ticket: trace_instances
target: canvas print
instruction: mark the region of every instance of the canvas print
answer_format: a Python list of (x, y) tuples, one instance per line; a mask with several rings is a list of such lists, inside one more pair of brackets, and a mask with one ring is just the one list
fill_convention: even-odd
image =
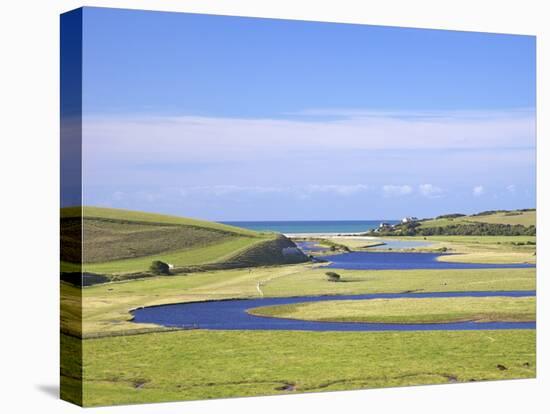
[(61, 15), (61, 398), (80, 405), (90, 406), (318, 392), (528, 378), (536, 376), (536, 219), (535, 36), (85, 7)]

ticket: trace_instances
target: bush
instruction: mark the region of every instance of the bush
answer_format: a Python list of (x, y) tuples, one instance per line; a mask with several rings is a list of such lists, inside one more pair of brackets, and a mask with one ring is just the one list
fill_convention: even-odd
[(153, 261), (150, 267), (150, 271), (155, 274), (160, 275), (169, 275), (170, 273), (170, 269), (168, 264), (164, 262), (156, 260), (157, 261)]
[(326, 275), (328, 279), (328, 281), (335, 282), (341, 281), (340, 280), (341, 276), (338, 273), (334, 272), (326, 272)]
[(436, 219), (449, 219), (461, 217), (465, 217), (466, 216), (465, 214), (457, 213), (451, 213), (453, 214), (448, 214), (437, 216)]

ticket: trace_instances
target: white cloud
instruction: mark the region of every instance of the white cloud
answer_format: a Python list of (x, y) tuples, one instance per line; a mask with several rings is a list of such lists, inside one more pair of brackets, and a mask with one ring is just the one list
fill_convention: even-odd
[(183, 197), (209, 196), (220, 197), (236, 194), (243, 195), (252, 195), (256, 196), (266, 194), (285, 194), (296, 197), (299, 199), (307, 199), (317, 193), (328, 193), (339, 196), (351, 196), (369, 190), (370, 186), (362, 184), (322, 185), (316, 184), (311, 185), (291, 186), (263, 186), (219, 185), (192, 186), (177, 188), (162, 188), (155, 192), (138, 191), (134, 193), (127, 193), (115, 192), (112, 197), (113, 200), (120, 201), (127, 198), (131, 198), (148, 201), (152, 202), (164, 198), (172, 198), (176, 196)]
[(305, 190), (310, 193), (322, 192), (325, 193), (334, 193), (340, 195), (347, 196), (351, 195), (368, 190), (369, 186), (362, 184), (355, 184), (351, 185), (311, 185), (306, 187)]
[(424, 196), (430, 198), (437, 198), (442, 196), (443, 190), (439, 187), (435, 186), (431, 184), (422, 184), (420, 185), (419, 186), (419, 192)]
[(382, 188), (384, 195), (385, 196), (389, 197), (394, 196), (402, 196), (411, 194), (413, 192), (413, 188), (411, 186), (407, 185), (384, 185)]
[(356, 110), (341, 112), (337, 119), (323, 117), (283, 119), (259, 119), (183, 116), (86, 117), (83, 122), (83, 149), (85, 170), (94, 165), (130, 160), (134, 163), (202, 161), (234, 161), (270, 159), (300, 152), (346, 150), (350, 151), (383, 149), (387, 150), (426, 149), (535, 148), (535, 119), (533, 111), (425, 112), (377, 112)]
[(516, 189), (516, 185), (512, 184), (511, 184), (506, 187), (506, 190), (511, 193), (515, 193), (517, 188)]
[(200, 192), (220, 196), (237, 193), (252, 193), (261, 194), (277, 192), (283, 191), (281, 189), (274, 187), (252, 186), (224, 185), (215, 185), (213, 186), (209, 186), (191, 187), (189, 190), (192, 192)]
[(473, 187), (472, 192), (474, 196), (480, 196), (484, 194), (485, 192), (485, 190), (483, 186), (482, 185), (478, 185), (478, 186)]

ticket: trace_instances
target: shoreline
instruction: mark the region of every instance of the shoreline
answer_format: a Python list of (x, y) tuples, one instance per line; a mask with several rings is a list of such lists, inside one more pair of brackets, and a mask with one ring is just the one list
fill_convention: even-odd
[(325, 238), (344, 237), (352, 239), (369, 240), (374, 240), (381, 239), (381, 237), (367, 236), (363, 236), (362, 233), (342, 233), (340, 232), (328, 233), (283, 233), (284, 236), (288, 238)]

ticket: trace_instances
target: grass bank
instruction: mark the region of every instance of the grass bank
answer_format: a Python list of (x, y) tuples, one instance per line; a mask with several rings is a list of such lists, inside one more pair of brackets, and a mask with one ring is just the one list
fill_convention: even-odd
[(525, 321), (534, 321), (536, 316), (536, 303), (533, 297), (514, 298), (506, 297), (488, 297), (484, 298), (464, 297), (457, 298), (409, 298), (357, 300), (330, 301), (261, 307), (248, 310), (252, 315), (316, 321), (350, 322), (391, 323), (443, 323), (469, 321), (484, 322), (504, 321), (508, 322)]
[(437, 259), (441, 261), (469, 263), (499, 263), (503, 264), (522, 263), (536, 264), (536, 237), (532, 236), (427, 236), (425, 237), (411, 237), (403, 239), (428, 241), (434, 243), (430, 248), (417, 250), (445, 250), (453, 255), (443, 255)]
[[(265, 297), (341, 294), (351, 294), (416, 291), (420, 292), (530, 290), (536, 290), (535, 269), (497, 269), (378, 271), (338, 270), (342, 281), (337, 283), (326, 281), (325, 269), (311, 263), (282, 266), (227, 270), (166, 277), (159, 277), (91, 286), (82, 290), (66, 283), (62, 283), (62, 330), (77, 335), (95, 334), (99, 332), (118, 332), (146, 328), (158, 329), (157, 325), (145, 325), (132, 323), (129, 311), (135, 307), (172, 303), (231, 298), (251, 298), (261, 296), (258, 285)], [(81, 291), (83, 320), (81, 325), (78, 319), (80, 302), (73, 299), (80, 298)]]
[[(84, 359), (83, 399), (86, 406), (153, 402), (283, 394), (297, 392), (313, 392), (426, 384), (435, 384), (535, 377), (535, 331), (482, 331), (384, 332), (360, 333), (260, 331), (180, 331), (133, 336), (85, 340), (82, 351)], [(70, 399), (71, 390), (77, 389), (79, 367), (75, 365), (77, 358), (69, 354), (62, 357), (62, 389)], [(65, 353), (75, 349), (74, 338), (62, 336)]]
[[(257, 232), (214, 222), (134, 211), (92, 207), (83, 207), (82, 210), (75, 208), (61, 209), (62, 272), (78, 272), (82, 269), (89, 277), (95, 277), (94, 282), (116, 279), (151, 276), (148, 272), (152, 262), (158, 260), (172, 265), (174, 273), (204, 270), (200, 266), (224, 268), (304, 262), (308, 260), (286, 237), (270, 232)], [(212, 266), (221, 264), (228, 266)]]

